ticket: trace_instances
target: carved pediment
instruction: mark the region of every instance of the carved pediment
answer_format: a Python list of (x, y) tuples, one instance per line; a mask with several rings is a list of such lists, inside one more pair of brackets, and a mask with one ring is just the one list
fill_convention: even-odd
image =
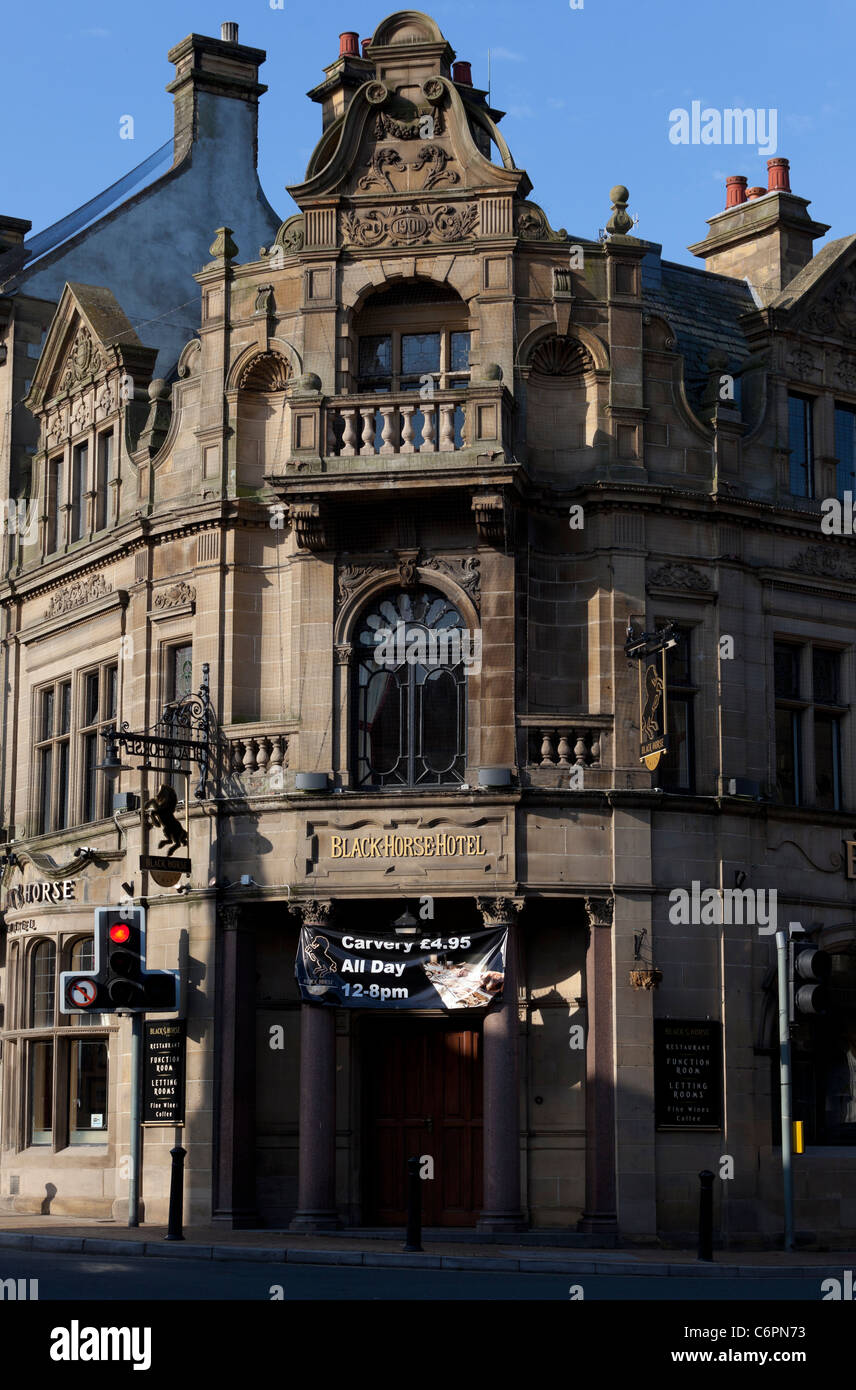
[(49, 445), (85, 428), (92, 422), (116, 411), (122, 401), (133, 399), (134, 393), (146, 393), (157, 351), (144, 347), (111, 291), (103, 287), (66, 283), (48, 333), (25, 404), (36, 415), (46, 406), (53, 405), (45, 422), (46, 437)]

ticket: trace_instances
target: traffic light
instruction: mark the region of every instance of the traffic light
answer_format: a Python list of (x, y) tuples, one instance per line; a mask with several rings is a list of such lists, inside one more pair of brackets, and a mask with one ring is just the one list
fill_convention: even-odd
[(807, 1016), (825, 1015), (828, 1007), (828, 995), (826, 984), (831, 971), (832, 959), (828, 953), (814, 946), (811, 942), (792, 939), (790, 980), (791, 988), (791, 1018), (794, 1023)]
[(60, 978), (60, 1011), (70, 1013), (171, 1011), (178, 1008), (178, 971), (147, 971), (145, 955), (145, 910), (139, 907), (121, 906), (95, 909), (94, 966), (90, 972), (62, 972)]

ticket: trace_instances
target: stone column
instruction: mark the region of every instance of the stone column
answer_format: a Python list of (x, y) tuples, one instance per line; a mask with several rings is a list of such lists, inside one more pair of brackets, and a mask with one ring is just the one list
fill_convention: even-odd
[[(331, 1005), (303, 1003), (301, 1014), (298, 1207), (290, 1226), (290, 1230), (308, 1232), (336, 1228), (339, 1224), (335, 1200), (336, 1060), (335, 1011)], [(321, 930), (330, 923), (334, 904), (330, 900), (306, 902), (292, 906), (291, 911), (301, 918), (303, 927)]]
[(579, 1224), (582, 1232), (617, 1233), (616, 1167), (612, 939), (614, 899), (585, 898), (589, 927), (586, 960), (586, 1140), (585, 1209)]
[(523, 899), (498, 898), (494, 899), (478, 898), (477, 903), (486, 927), (508, 926), (508, 934), (502, 1002), (492, 1007), (485, 1017), (483, 1028), (483, 1094), (484, 1204), (477, 1225), (477, 1230), (502, 1232), (526, 1229), (526, 1223), (521, 1206), (520, 1181), (520, 1111), (518, 1049), (519, 1032), (518, 1009), (518, 941), (516, 916), (523, 905)]
[(219, 1078), (216, 1129), (217, 1141), (216, 1200), (213, 1219), (238, 1230), (258, 1226), (255, 1186), (255, 1007), (256, 1003), (255, 938), (244, 911), (234, 904), (218, 905), (217, 974), (217, 1074)]

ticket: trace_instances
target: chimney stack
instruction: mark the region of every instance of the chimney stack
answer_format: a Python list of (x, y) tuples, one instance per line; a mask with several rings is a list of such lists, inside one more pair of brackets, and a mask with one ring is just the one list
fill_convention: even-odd
[(768, 178), (768, 191), (779, 191), (790, 192), (789, 167), (789, 159), (776, 157), (767, 160)]
[(176, 76), (165, 89), (174, 96), (174, 144), (173, 167), (177, 166), (194, 147), (204, 148), (204, 131), (210, 127), (222, 128), (222, 121), (200, 122), (200, 112), (216, 102), (234, 123), (234, 143), (245, 141), (248, 135), (244, 111), (248, 104), (252, 109), (252, 159), (257, 164), (257, 131), (258, 99), (268, 88), (258, 82), (259, 69), (266, 59), (266, 52), (238, 44), (238, 23), (222, 23), (220, 39), (194, 34), (189, 35), (168, 52), (168, 60), (176, 66)]
[(814, 221), (808, 214), (809, 201), (794, 195), (790, 189), (788, 159), (774, 158), (767, 162), (769, 187), (755, 186), (747, 189), (745, 176), (730, 176), (726, 182), (727, 192), (726, 209), (708, 220), (709, 232), (704, 240), (689, 247), (693, 254), (703, 259), (708, 271), (749, 281), (765, 304), (771, 302), (813, 258), (813, 242), (829, 230), (829, 226)]

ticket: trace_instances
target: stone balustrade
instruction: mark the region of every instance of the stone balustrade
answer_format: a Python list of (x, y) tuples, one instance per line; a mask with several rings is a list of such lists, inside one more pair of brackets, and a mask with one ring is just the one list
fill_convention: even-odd
[(599, 768), (602, 764), (602, 747), (605, 730), (582, 725), (566, 725), (554, 727), (533, 727), (528, 730), (528, 765), (546, 768), (569, 768), (574, 767)]
[(465, 405), (466, 391), (438, 393), (432, 400), (424, 400), (411, 392), (398, 397), (374, 395), (331, 403), (326, 410), (327, 456), (348, 457), (364, 457), (455, 452), (468, 446)]
[(280, 791), (285, 790), (284, 773), (288, 760), (288, 739), (286, 734), (279, 732), (261, 733), (253, 726), (238, 736), (233, 729), (225, 734), (226, 747), (224, 772), (228, 783), (240, 778), (240, 783), (255, 790)]

